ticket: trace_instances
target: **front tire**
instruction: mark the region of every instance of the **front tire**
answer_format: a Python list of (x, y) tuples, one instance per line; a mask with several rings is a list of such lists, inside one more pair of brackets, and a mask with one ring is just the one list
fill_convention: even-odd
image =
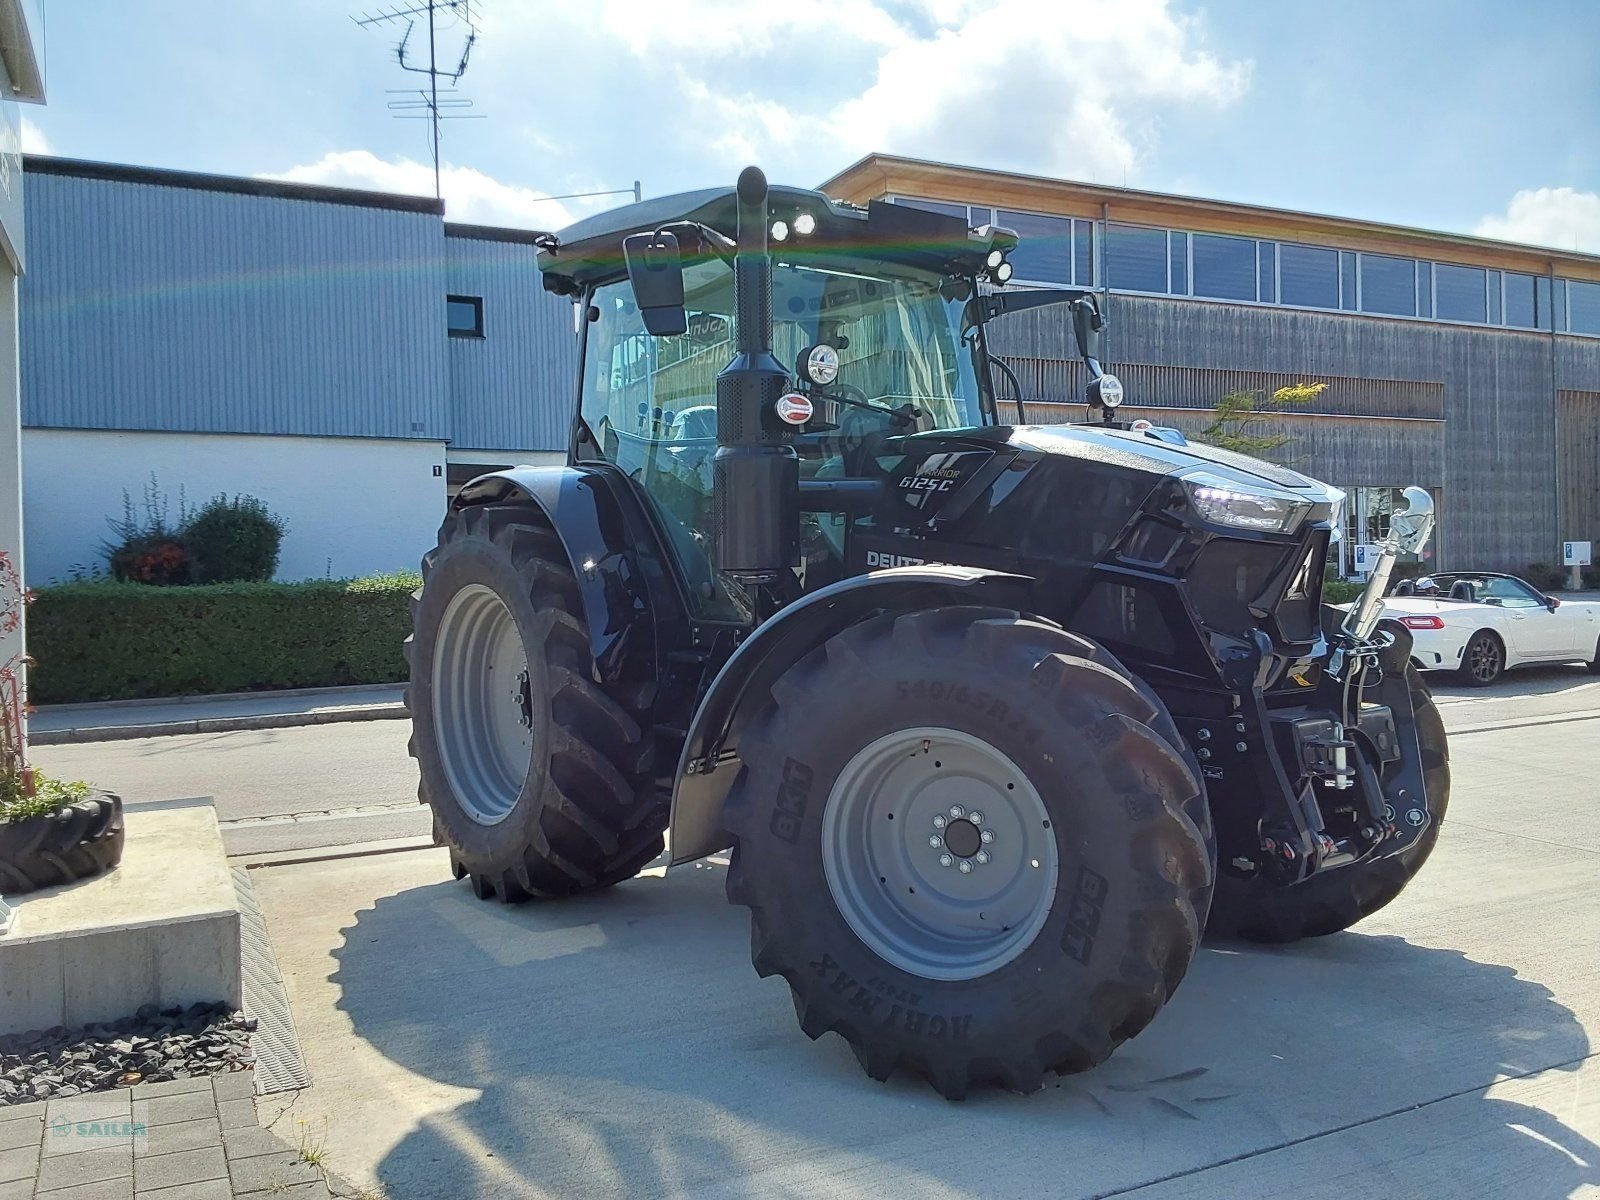
[(1419, 672), (1408, 664), (1405, 671), (1416, 719), (1430, 824), (1416, 843), (1398, 855), (1334, 869), (1292, 886), (1280, 886), (1258, 876), (1243, 879), (1224, 871), (1220, 873), (1207, 934), (1263, 943), (1286, 943), (1342, 931), (1391, 903), (1420, 870), (1433, 851), (1448, 807), (1450, 784), (1447, 738), (1438, 710)]
[(1041, 1086), (1045, 1071), (1090, 1068), (1147, 1025), (1181, 981), (1197, 948), (1210, 899), (1213, 865), (1204, 793), (1163, 707), (1103, 650), (1052, 625), (994, 609), (948, 608), (875, 618), (835, 636), (789, 670), (740, 740), (742, 771), (724, 811), (734, 845), (727, 885), (729, 899), (751, 909), (752, 957), (759, 974), (786, 977), (804, 1033), (839, 1032), (872, 1078), (885, 1079), (899, 1066), (923, 1075), (947, 1098), (960, 1099), (975, 1083), (996, 1082), (1025, 1093)]
[(1463, 651), (1461, 666), (1455, 672), (1458, 681), (1468, 686), (1487, 687), (1498, 681), (1504, 671), (1506, 658), (1504, 646), (1498, 636), (1488, 630), (1480, 630), (1474, 634)]
[(637, 716), (597, 684), (578, 588), (560, 540), (536, 508), (513, 503), (469, 507), (447, 518), (437, 548), (424, 558), (424, 585), (413, 601), (414, 635), (405, 645), (412, 678), (406, 697), (414, 726), (410, 749), (420, 768), (419, 799), (434, 810), (435, 843), (447, 846), (456, 878), (468, 877), (476, 895), (509, 903), (598, 889), (631, 877), (662, 851), (666, 812), (649, 781), (646, 738)]

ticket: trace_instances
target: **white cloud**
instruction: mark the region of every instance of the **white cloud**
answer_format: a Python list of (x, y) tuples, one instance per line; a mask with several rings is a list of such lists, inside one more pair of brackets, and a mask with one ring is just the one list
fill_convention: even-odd
[[(570, 223), (573, 217), (565, 205), (536, 190), (503, 182), (472, 168), (446, 165), (442, 168), (440, 182), (448, 219), (459, 222), (537, 229), (558, 229)], [(262, 178), (426, 196), (434, 195), (433, 167), (403, 157), (387, 161), (365, 150), (331, 152), (315, 163), (295, 166), (284, 172), (264, 174)]]
[(1600, 194), (1579, 191), (1570, 187), (1523, 189), (1512, 197), (1504, 214), (1485, 217), (1474, 231), (1483, 236), (1550, 247), (1600, 253)]
[(22, 152), (33, 154), (54, 154), (53, 146), (35, 123), (24, 115), (21, 119), (20, 139)]
[[(541, 55), (551, 93), (579, 88), (590, 106), (585, 118), (603, 135), (570, 143), (603, 171), (650, 174), (661, 163), (694, 164), (694, 183), (757, 160), (774, 176), (805, 182), (870, 151), (1122, 183), (1149, 161), (1167, 122), (1199, 118), (1234, 104), (1248, 90), (1252, 63), (1211, 51), (1200, 19), (1174, 10), (1178, 0), (821, 0), (753, 5), (739, 0), (595, 0), (595, 4), (539, 12), (507, 6), (490, 10), (485, 69), (510, 80), (531, 55)], [(547, 53), (552, 43), (568, 47), (560, 57)]]

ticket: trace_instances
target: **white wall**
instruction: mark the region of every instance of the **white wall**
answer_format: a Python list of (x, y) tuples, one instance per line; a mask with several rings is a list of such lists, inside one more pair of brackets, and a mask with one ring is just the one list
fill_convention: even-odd
[(25, 428), (21, 439), (27, 582), (35, 586), (64, 579), (76, 567), (104, 567), (101, 544), (113, 537), (106, 520), (122, 516), (124, 490), (134, 499), (136, 516), (143, 517), (143, 490), (153, 472), (176, 513), (180, 487), (191, 509), (218, 493), (255, 495), (286, 522), (278, 579), (339, 578), (418, 567), (421, 556), (432, 545), (445, 509), (444, 444), (436, 441), (42, 429)]

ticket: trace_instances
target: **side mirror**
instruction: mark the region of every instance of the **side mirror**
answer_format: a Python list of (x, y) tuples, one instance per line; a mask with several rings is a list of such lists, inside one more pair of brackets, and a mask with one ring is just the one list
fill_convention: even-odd
[(1100, 375), (1099, 367), (1101, 335), (1105, 323), (1097, 302), (1092, 295), (1086, 294), (1072, 303), (1074, 332), (1080, 356), (1088, 362), (1094, 375)]
[(670, 232), (658, 231), (653, 233), (637, 233), (624, 238), (623, 249), (630, 282), (646, 331), (654, 337), (683, 335), (688, 327), (685, 305), (683, 274), (677, 237)]
[(1553, 613), (1560, 607), (1561, 601), (1556, 597), (1547, 595), (1545, 598), (1549, 610)]

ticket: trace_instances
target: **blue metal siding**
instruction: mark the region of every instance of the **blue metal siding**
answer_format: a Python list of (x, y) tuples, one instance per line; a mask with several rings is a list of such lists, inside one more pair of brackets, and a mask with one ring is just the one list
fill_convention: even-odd
[(25, 426), (442, 439), (449, 436), (445, 378), (442, 225), (432, 214), (58, 175), (25, 174), (32, 262), (21, 291), (21, 361)]
[(445, 240), (449, 293), (483, 298), (484, 338), (448, 338), (449, 387), (453, 444), (460, 447), (555, 451), (565, 449), (575, 404), (577, 345), (571, 301), (548, 294), (541, 285), (532, 245), (449, 235)]

